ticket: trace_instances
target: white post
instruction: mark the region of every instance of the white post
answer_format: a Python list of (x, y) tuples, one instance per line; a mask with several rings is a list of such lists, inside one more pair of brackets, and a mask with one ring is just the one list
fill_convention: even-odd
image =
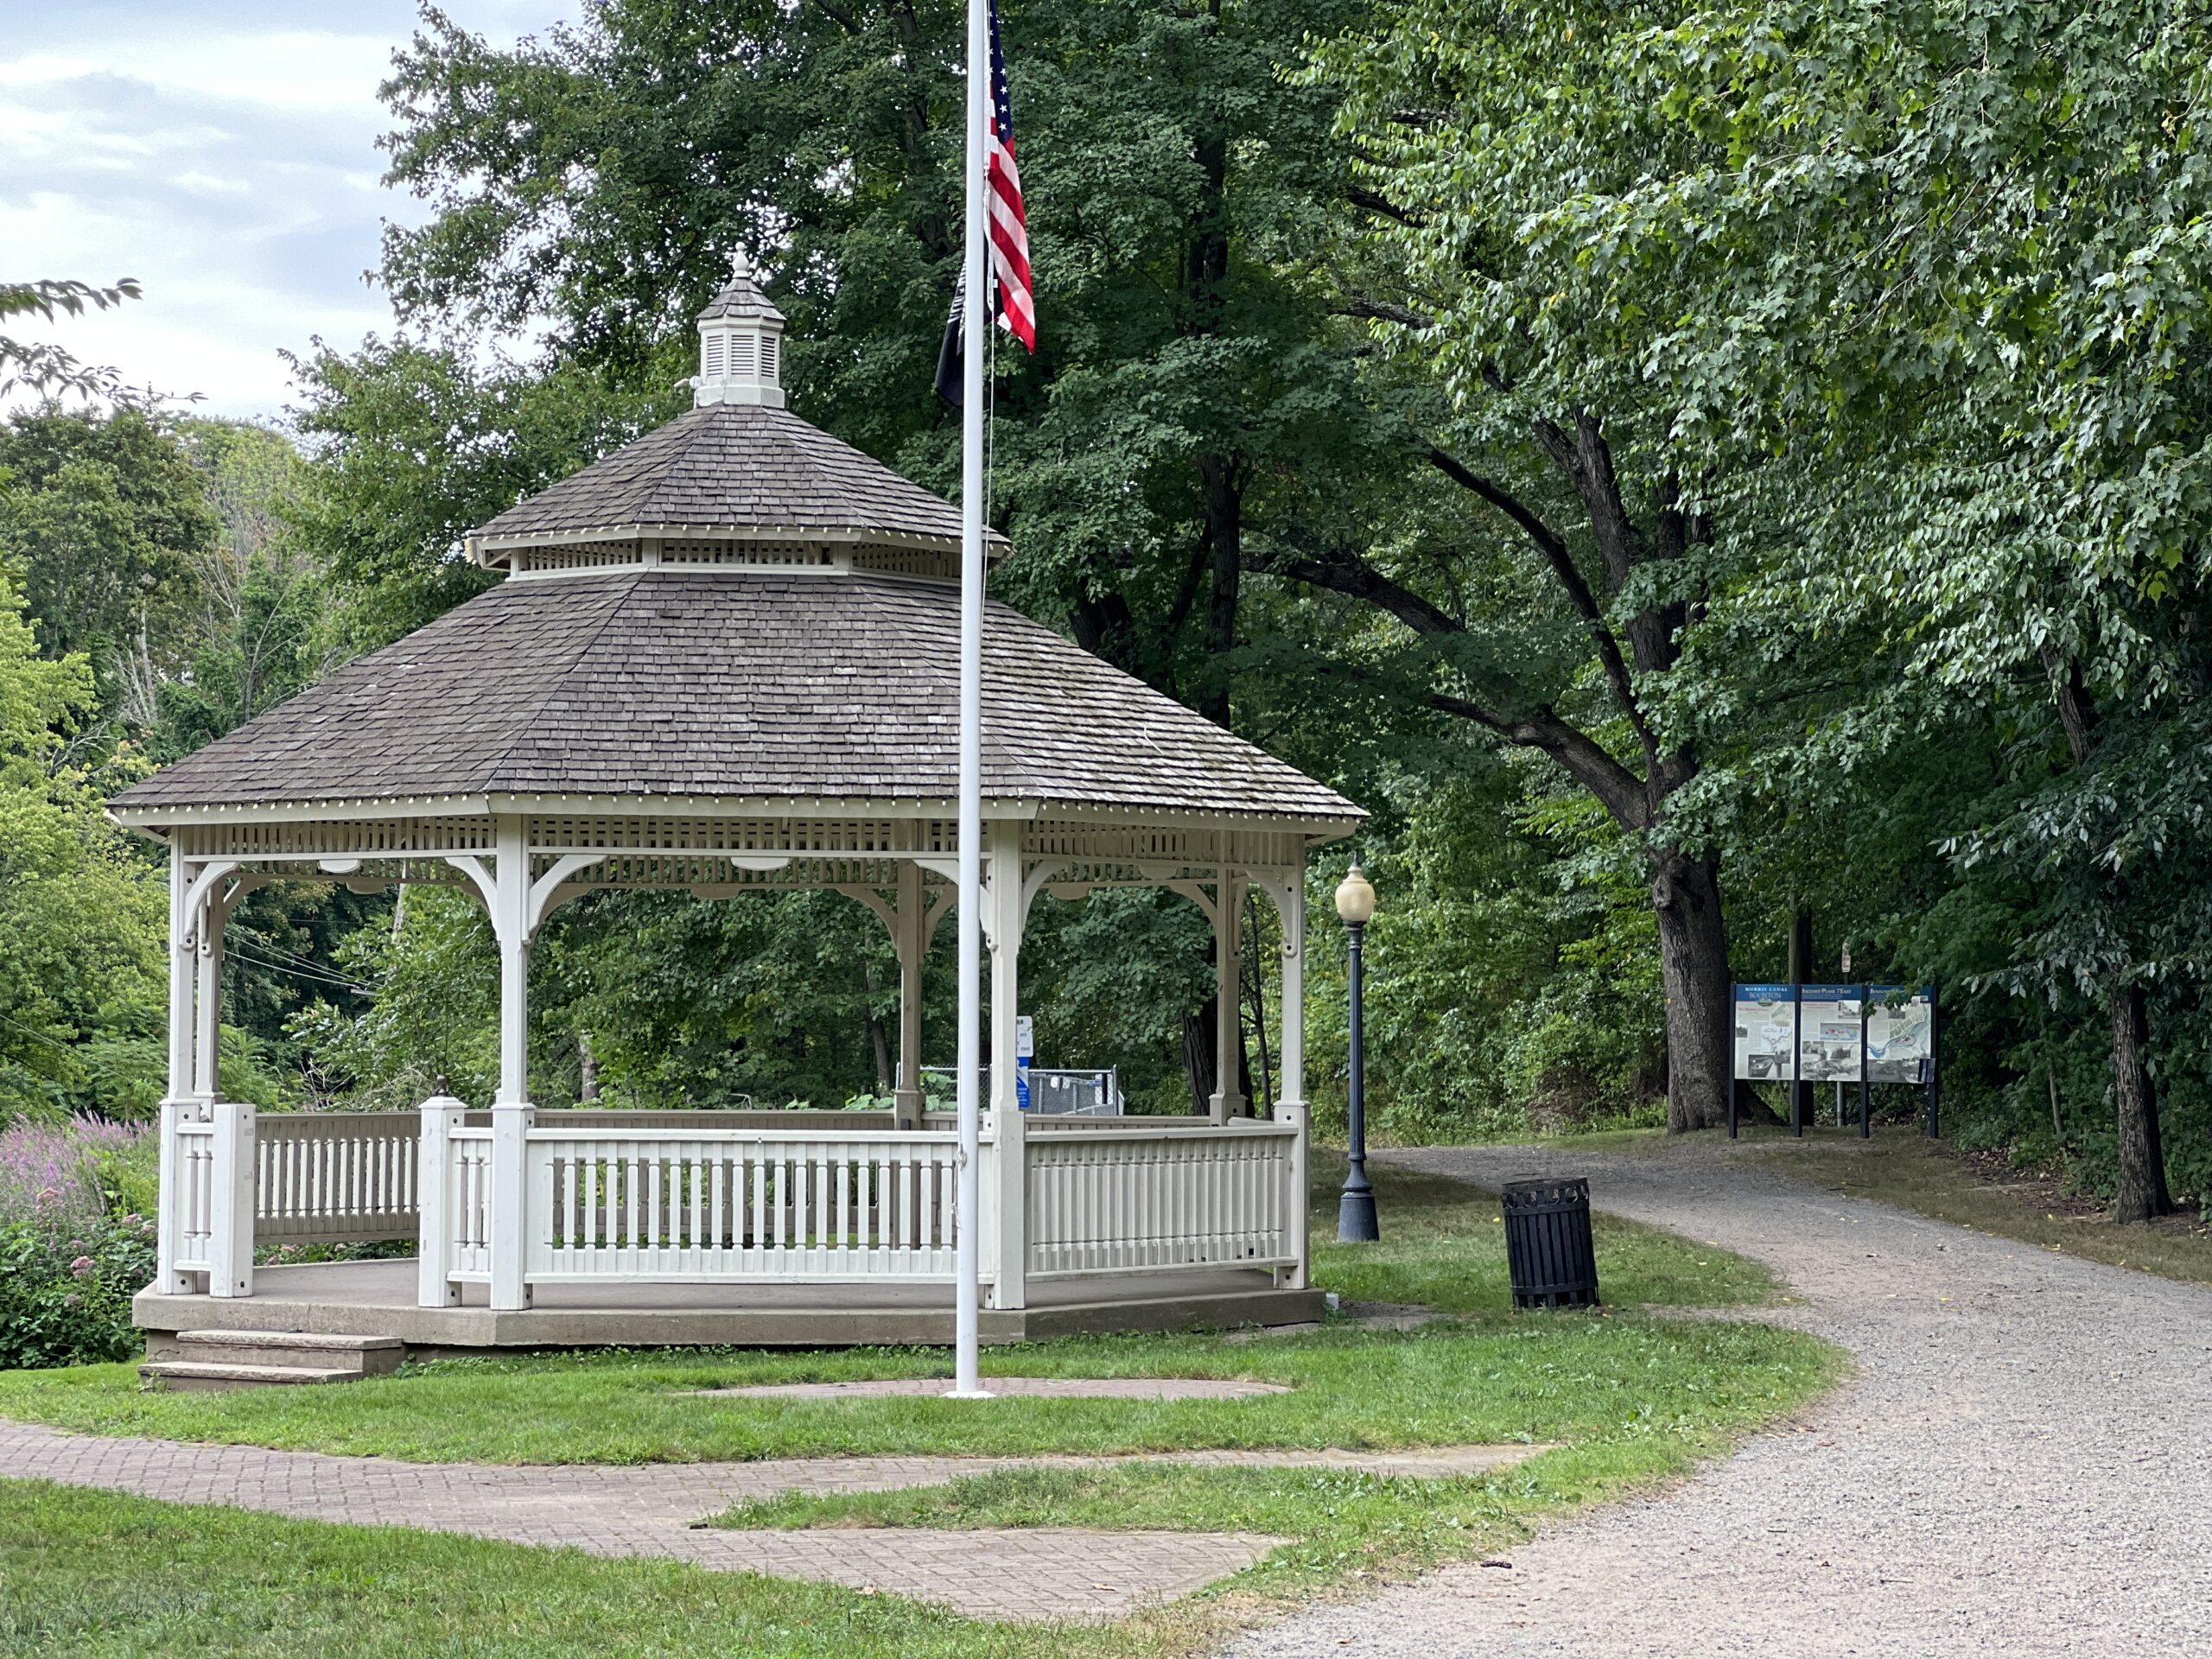
[(1245, 1104), (1240, 1087), (1243, 1054), (1240, 939), (1242, 882), (1225, 868), (1220, 874), (1216, 890), (1217, 1047), (1217, 1088), (1210, 1102), (1212, 1120), (1219, 1124), (1243, 1113)]
[(193, 1091), (211, 1100), (220, 1094), (219, 1067), (220, 988), (223, 963), (223, 932), (228, 908), (212, 893), (203, 899), (195, 932), (196, 982), (194, 1040)]
[(958, 902), (957, 1167), (956, 1216), (956, 1397), (985, 1397), (979, 1377), (979, 1328), (980, 1103), (979, 1100), (982, 804), (981, 670), (985, 577), (984, 526), (985, 373), (990, 302), (984, 194), (986, 124), (990, 118), (988, 0), (968, 0), (966, 92), (963, 422), (963, 535), (959, 696), (957, 844)]
[(1279, 1099), (1304, 1106), (1304, 976), (1306, 931), (1305, 871), (1300, 868), (1284, 872), (1274, 887), (1281, 927), (1282, 971), (1280, 992)]
[(166, 1096), (161, 1105), (156, 1227), (157, 1266), (155, 1284), (162, 1294), (189, 1294), (195, 1288), (194, 1274), (180, 1272), (175, 1266), (183, 1237), (182, 1166), (179, 1154), (179, 1125), (199, 1114), (196, 1103), (189, 1099), (192, 1089), (190, 1038), (194, 976), (187, 900), (192, 875), (181, 846), (171, 843), (168, 1058)]
[(450, 1281), (454, 1228), (454, 1200), (449, 1184), (452, 1166), (451, 1135), (465, 1122), (463, 1103), (449, 1096), (434, 1096), (420, 1107), (421, 1125), (418, 1156), (418, 1304), (427, 1308), (461, 1305), (461, 1287)]
[(249, 1297), (252, 1290), (256, 1180), (256, 1108), (248, 1103), (215, 1101), (212, 1106), (213, 1128), (209, 1292), (217, 1298)]
[(1026, 1128), (1020, 1108), (1018, 1037), (1020, 994), (1019, 957), (1025, 926), (1020, 824), (1005, 821), (992, 825), (990, 892), (992, 969), (992, 1111), (995, 1150), (992, 1232), (995, 1245), (994, 1307), (1018, 1309), (1026, 1306), (1027, 1229)]
[(1309, 1281), (1308, 1197), (1310, 1147), (1310, 1111), (1304, 1099), (1303, 1084), (1305, 922), (1305, 872), (1301, 867), (1281, 872), (1267, 884), (1281, 919), (1282, 969), (1281, 983), (1280, 1086), (1274, 1121), (1296, 1125), (1286, 1198), (1297, 1261), (1294, 1268), (1278, 1270), (1278, 1281), (1289, 1287), (1304, 1287)]
[(188, 898), (193, 872), (181, 846), (171, 844), (168, 1093), (178, 1100), (192, 1093), (194, 1085), (192, 1042), (196, 972), (194, 957), (194, 919), (189, 912)]
[(894, 1121), (901, 1128), (919, 1128), (926, 1109), (925, 1095), (921, 1084), (923, 972), (927, 944), (924, 931), (925, 894), (921, 867), (909, 860), (899, 865), (894, 935), (901, 979), (898, 1046), (899, 1077)]
[(531, 869), (524, 818), (510, 815), (498, 819), (495, 898), (493, 919), (500, 954), (500, 1077), (493, 1111), (488, 1224), (491, 1279), (488, 1305), (494, 1309), (519, 1309), (530, 1306), (530, 1291), (524, 1279), (524, 1252), (527, 1232), (526, 1138), (535, 1114), (529, 1103), (527, 1033)]

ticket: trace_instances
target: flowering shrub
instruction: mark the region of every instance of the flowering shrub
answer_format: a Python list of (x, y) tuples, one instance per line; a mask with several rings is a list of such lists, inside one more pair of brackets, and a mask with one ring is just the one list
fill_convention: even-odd
[(0, 1369), (54, 1366), (126, 1358), (138, 1351), (140, 1341), (130, 1319), (130, 1298), (154, 1276), (155, 1224), (136, 1210), (116, 1215), (117, 1201), (138, 1182), (119, 1179), (142, 1161), (143, 1133), (131, 1128), (79, 1118), (62, 1126), (20, 1124), (0, 1133)]
[(131, 1214), (119, 1218), (99, 1217), (74, 1235), (49, 1232), (39, 1222), (15, 1221), (0, 1226), (0, 1369), (51, 1367), (128, 1358), (140, 1351), (141, 1338), (132, 1325), (130, 1301), (135, 1292), (152, 1278), (155, 1268), (155, 1228), (150, 1219)]
[(103, 1158), (128, 1152), (142, 1139), (143, 1132), (129, 1126), (78, 1117), (59, 1126), (26, 1122), (0, 1131), (0, 1224), (27, 1222), (65, 1230), (96, 1221), (107, 1211), (99, 1171)]

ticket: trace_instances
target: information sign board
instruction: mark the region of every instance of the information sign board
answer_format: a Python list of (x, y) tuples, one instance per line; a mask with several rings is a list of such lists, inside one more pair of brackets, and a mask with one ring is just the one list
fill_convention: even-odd
[(1795, 987), (1786, 984), (1739, 984), (1735, 987), (1734, 1037), (1735, 1054), (1734, 1076), (1742, 1080), (1792, 1080), (1796, 1074), (1797, 1007)]
[(1926, 988), (1912, 993), (1904, 987), (1878, 986), (1869, 988), (1866, 1046), (1869, 1078), (1872, 1082), (1916, 1084), (1928, 1083), (1932, 1065), (1932, 995)]
[(1859, 1079), (1861, 1063), (1861, 1021), (1864, 987), (1841, 985), (1802, 985), (1799, 989), (1799, 1078), (1815, 1082), (1855, 1082)]

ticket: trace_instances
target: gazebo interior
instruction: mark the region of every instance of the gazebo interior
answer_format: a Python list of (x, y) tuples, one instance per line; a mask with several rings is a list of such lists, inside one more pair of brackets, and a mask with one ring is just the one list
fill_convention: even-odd
[[(153, 1359), (181, 1365), (189, 1332), (323, 1332), (397, 1340), (412, 1352), (580, 1344), (944, 1343), (952, 1337), (957, 1135), (920, 1090), (922, 963), (954, 897), (958, 510), (787, 411), (778, 367), (783, 321), (741, 267), (702, 316), (695, 408), (482, 526), (467, 550), (504, 582), (118, 798), (116, 817), (168, 846), (172, 874), (169, 1080), (162, 1111), (158, 1276), (136, 1302)], [(988, 607), (984, 635), (984, 895), (989, 1073), (977, 1225), (986, 1340), (1318, 1318), (1306, 1274), (1302, 1007), (1306, 856), (1360, 819), (1344, 798), (1008, 608)], [(682, 889), (709, 899), (830, 888), (866, 905), (888, 928), (901, 971), (897, 1103), (892, 1111), (541, 1109), (530, 1100), (527, 1016), (531, 940), (559, 906), (604, 887)], [(256, 885), (305, 875), (367, 890), (432, 882), (480, 899), (500, 953), (500, 1073), (493, 1099), (433, 1098), (410, 1112), (271, 1112), (221, 1097), (216, 1067), (226, 918)], [(1131, 885), (1170, 888), (1200, 905), (1215, 928), (1220, 1087), (1205, 1114), (1067, 1117), (1019, 1109), (1016, 1037), (1022, 937), (1033, 899)], [(1278, 1103), (1261, 1119), (1240, 1096), (1239, 917), (1249, 892), (1266, 895), (1281, 921)], [(275, 1245), (413, 1240), (413, 1258), (256, 1266)]]

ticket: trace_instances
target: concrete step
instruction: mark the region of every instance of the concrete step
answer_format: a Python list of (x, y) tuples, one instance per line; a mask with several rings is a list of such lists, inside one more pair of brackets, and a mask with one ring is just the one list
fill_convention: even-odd
[(142, 1377), (176, 1391), (214, 1391), (268, 1386), (321, 1384), (359, 1380), (360, 1373), (349, 1369), (293, 1365), (270, 1365), (169, 1359), (147, 1362), (139, 1368)]
[(405, 1356), (404, 1344), (397, 1338), (321, 1332), (233, 1330), (181, 1331), (158, 1357), (207, 1363), (343, 1370), (354, 1377), (387, 1374), (397, 1370)]

